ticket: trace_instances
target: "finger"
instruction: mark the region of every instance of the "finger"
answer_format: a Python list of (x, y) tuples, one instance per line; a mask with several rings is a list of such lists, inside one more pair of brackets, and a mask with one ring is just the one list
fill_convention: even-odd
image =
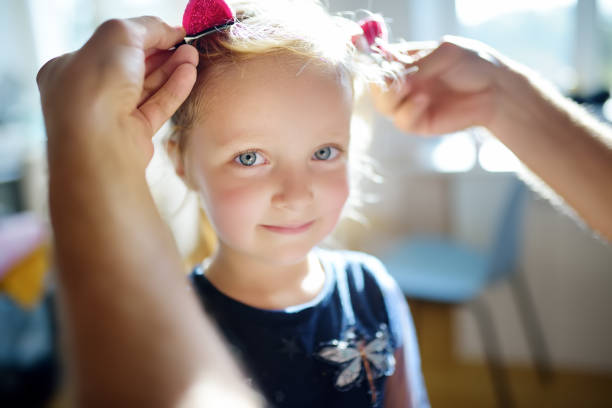
[(160, 88), (147, 100), (137, 109), (144, 117), (153, 133), (151, 135), (157, 131), (163, 124), (178, 108), (182, 104), (189, 94), (196, 80), (196, 68), (191, 63), (184, 63), (176, 68), (164, 85)]
[(155, 54), (168, 51), (168, 52), (172, 52), (171, 48), (170, 50), (164, 49), (162, 50), (154, 48), (150, 48), (146, 50), (145, 51), (145, 59), (146, 59), (154, 55)]
[(144, 50), (153, 49), (165, 50), (170, 48), (182, 40), (185, 35), (185, 31), (183, 27), (172, 27), (157, 17), (151, 16), (143, 16), (129, 19), (127, 21), (134, 24), (135, 41), (139, 41), (138, 45)]
[(460, 47), (450, 42), (442, 42), (439, 46), (432, 51), (418, 57), (412, 65), (418, 67), (418, 72), (414, 73), (413, 80), (424, 80), (439, 76), (454, 66), (462, 56), (462, 51)]
[(411, 82), (407, 80), (390, 82), (384, 85), (375, 84), (371, 84), (370, 89), (373, 102), (378, 111), (385, 115), (389, 116), (395, 111), (397, 107), (406, 97), (411, 90)]
[(391, 49), (395, 51), (409, 55), (417, 54), (423, 52), (430, 52), (441, 44), (437, 41), (403, 41), (398, 43), (391, 43), (386, 46)]
[(145, 58), (145, 76), (146, 77), (156, 70), (161, 66), (173, 55), (173, 51), (167, 51), (159, 51)]
[(385, 45), (385, 50), (391, 54), (395, 60), (402, 63), (408, 69), (418, 70), (415, 62), (421, 59), (430, 53), (439, 46), (439, 42), (429, 41), (423, 41), (421, 42), (407, 42), (388, 44)]
[(423, 133), (423, 124), (427, 122), (426, 117), (427, 110), (431, 102), (430, 97), (426, 94), (420, 93), (413, 96), (406, 97), (404, 101), (395, 109), (392, 116), (395, 126), (401, 130), (406, 132), (413, 133), (418, 129), (421, 131), (416, 133)]
[(178, 48), (161, 66), (146, 77), (143, 86), (143, 90), (138, 105), (140, 105), (164, 85), (176, 69), (181, 65), (187, 63), (196, 66), (198, 62), (198, 54), (194, 47), (189, 45), (185, 45)]
[(185, 32), (182, 27), (172, 27), (156, 17), (147, 16), (128, 19), (111, 19), (101, 24), (84, 48), (91, 48), (95, 50), (95, 54), (100, 54), (101, 50), (106, 49), (112, 49), (118, 46), (123, 46), (134, 47), (145, 51), (145, 56), (152, 54), (157, 50), (164, 50), (170, 48), (184, 38)]
[(432, 134), (442, 134), (454, 132), (476, 125), (482, 125), (479, 120), (483, 114), (483, 110), (493, 105), (487, 101), (490, 101), (490, 95), (485, 92), (473, 94), (465, 94), (457, 93), (442, 99), (431, 105), (428, 111), (427, 120), (416, 124), (414, 130), (417, 133)]

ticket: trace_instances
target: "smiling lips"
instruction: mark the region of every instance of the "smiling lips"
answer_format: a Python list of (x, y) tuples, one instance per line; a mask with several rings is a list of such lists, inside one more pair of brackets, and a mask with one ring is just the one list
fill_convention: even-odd
[(314, 222), (314, 220), (304, 224), (293, 226), (280, 226), (266, 225), (262, 225), (262, 227), (268, 230), (276, 233), (285, 234), (298, 234), (304, 232), (310, 228)]

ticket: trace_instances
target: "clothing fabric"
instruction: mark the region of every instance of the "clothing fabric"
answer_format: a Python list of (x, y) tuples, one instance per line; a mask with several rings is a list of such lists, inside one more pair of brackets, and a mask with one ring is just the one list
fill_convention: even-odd
[[(420, 361), (413, 323), (404, 296), (378, 259), (362, 253), (350, 251), (334, 251), (315, 248), (316, 253), (326, 274), (325, 286), (311, 302), (278, 310), (264, 310), (244, 304), (222, 293), (207, 279), (203, 265), (197, 266), (190, 275), (193, 286), (207, 312), (216, 323), (230, 344), (230, 348), (242, 363), (253, 386), (262, 392), (271, 407), (383, 407), (386, 381), (395, 371), (396, 367), (404, 367), (409, 384), (412, 407), (429, 407), (420, 367)], [(394, 353), (401, 347), (403, 364), (396, 364)]]
[(59, 359), (54, 297), (50, 294), (46, 295), (43, 300), (31, 309), (25, 309), (10, 296), (0, 293), (0, 407), (42, 407), (48, 405), (60, 382), (61, 370)]

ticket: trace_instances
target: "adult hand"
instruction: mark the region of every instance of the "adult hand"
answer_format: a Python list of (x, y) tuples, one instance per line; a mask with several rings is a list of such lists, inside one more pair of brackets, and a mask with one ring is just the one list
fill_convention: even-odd
[(479, 42), (462, 38), (448, 36), (440, 43), (407, 43), (394, 46), (397, 51), (410, 55), (416, 60), (406, 68), (417, 67), (418, 71), (405, 76), (401, 87), (390, 86), (388, 90), (372, 87), (372, 93), (375, 105), (384, 114), (392, 118), (396, 126), (403, 131), (425, 135), (441, 134), (459, 130), (476, 125), (488, 126), (496, 113), (496, 95), (499, 88), (497, 74), (501, 66), (500, 57), (494, 50)]
[(174, 51), (166, 51), (186, 35), (182, 27), (174, 28), (154, 17), (140, 17), (126, 20), (110, 20), (102, 24), (82, 48), (47, 62), (38, 73), (37, 80), (40, 91), (48, 136), (50, 167), (55, 159), (85, 155), (98, 151), (109, 152), (101, 146), (116, 145), (120, 151), (126, 152), (144, 168), (153, 154), (152, 136), (180, 105), (188, 95), (196, 79), (197, 51), (193, 47), (185, 45)]
[[(413, 57), (414, 61), (405, 68), (418, 67), (417, 72), (405, 75), (402, 86), (389, 86), (387, 90), (372, 87), (373, 102), (381, 112), (391, 117), (398, 128), (406, 132), (424, 135), (443, 134), (479, 125), (486, 127), (534, 173), (582, 217), (585, 222), (607, 239), (612, 239), (612, 190), (608, 187), (612, 176), (612, 128), (600, 123), (578, 105), (561, 95), (557, 89), (528, 68), (505, 57), (477, 41), (447, 36), (440, 45), (408, 43), (395, 46), (397, 50)], [(546, 196), (553, 196), (538, 182), (536, 188)]]
[(187, 97), (196, 79), (197, 52), (192, 46), (183, 46), (173, 52), (166, 51), (184, 36), (183, 28), (173, 28), (153, 17), (142, 17), (126, 20), (111, 20), (103, 24), (80, 50), (49, 61), (39, 72), (38, 79), (48, 137), (49, 178), (49, 208), (54, 231), (54, 246), (56, 254), (61, 337), (67, 341), (63, 357), (75, 406), (257, 406), (257, 399), (242, 381), (237, 368), (209, 320), (205, 317), (195, 296), (187, 292), (180, 255), (169, 229), (160, 217), (147, 185), (144, 171), (153, 151), (151, 137)]

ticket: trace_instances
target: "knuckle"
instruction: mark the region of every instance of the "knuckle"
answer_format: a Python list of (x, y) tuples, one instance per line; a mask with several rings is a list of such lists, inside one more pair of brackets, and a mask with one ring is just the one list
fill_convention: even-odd
[(45, 84), (52, 82), (58, 81), (58, 78), (63, 80), (63, 72), (67, 70), (67, 66), (69, 66), (73, 55), (73, 53), (67, 53), (60, 56), (51, 59), (44, 64), (39, 70), (36, 76), (36, 82), (39, 88), (45, 87)]
[(49, 74), (50, 76), (49, 71), (57, 64), (60, 57), (55, 57), (45, 63), (39, 70), (36, 77), (36, 81), (39, 87), (41, 86), (41, 85), (48, 76)]
[(147, 22), (155, 24), (161, 24), (166, 25), (164, 21), (160, 18), (158, 16), (148, 15), (144, 15), (146, 16), (142, 16), (142, 19)]
[(159, 17), (151, 15), (142, 16), (129, 20), (145, 27), (149, 27), (160, 26), (166, 29), (168, 29), (171, 27)]
[(107, 20), (100, 25), (97, 31), (102, 35), (109, 35), (113, 36), (118, 35), (120, 36), (125, 35), (129, 35), (131, 29), (129, 21), (114, 18)]
[(474, 44), (467, 42), (460, 38), (455, 39), (446, 39), (440, 44), (439, 49), (439, 55), (446, 59), (450, 61), (456, 61), (460, 60), (471, 59), (478, 55), (479, 51), (478, 47)]
[(452, 40), (448, 39), (444, 39), (441, 43), (439, 47), (439, 50), (444, 53), (447, 54), (451, 55), (456, 54), (461, 51), (461, 47), (456, 43)]

